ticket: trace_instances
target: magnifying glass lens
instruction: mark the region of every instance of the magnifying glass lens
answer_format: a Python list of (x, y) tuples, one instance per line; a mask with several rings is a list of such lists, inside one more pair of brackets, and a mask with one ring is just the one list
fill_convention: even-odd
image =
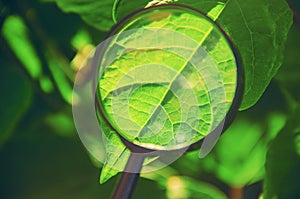
[(144, 148), (155, 150), (171, 150), (186, 147), (195, 143), (202, 139), (217, 128), (224, 124), (224, 119), (231, 108), (237, 91), (238, 75), (236, 58), (230, 42), (222, 30), (211, 20), (206, 16), (190, 8), (179, 6), (157, 6), (137, 12), (119, 23), (111, 32), (105, 47), (101, 49), (98, 74), (99, 78), (97, 90), (97, 99), (100, 104), (101, 115), (117, 133), (128, 141)]

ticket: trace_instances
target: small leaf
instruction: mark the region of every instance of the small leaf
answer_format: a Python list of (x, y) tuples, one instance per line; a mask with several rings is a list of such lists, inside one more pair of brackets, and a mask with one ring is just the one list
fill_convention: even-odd
[(100, 183), (102, 184), (104, 183), (112, 177), (116, 175), (121, 171), (123, 171), (125, 167), (130, 154), (130, 152), (122, 142), (116, 133), (110, 129), (103, 119), (98, 114), (98, 118), (100, 122), (100, 125), (105, 134), (104, 137), (105, 146), (106, 154), (106, 159), (100, 175)]
[[(118, 136), (115, 132), (110, 130), (110, 129), (105, 123), (101, 117), (100, 116), (99, 120), (103, 131), (104, 129), (105, 133), (104, 139), (105, 139), (106, 158), (105, 162), (101, 171), (100, 178), (100, 183), (102, 184), (106, 182), (111, 178), (118, 174), (118, 173), (123, 171), (125, 167), (130, 154), (130, 150), (126, 148)], [(146, 158), (143, 164), (144, 165), (146, 165), (157, 159), (157, 157), (153, 157), (151, 158)]]
[(100, 178), (100, 184), (104, 184), (106, 182), (111, 178), (118, 174), (121, 171), (112, 168), (108, 166), (105, 164), (104, 164), (101, 171)]

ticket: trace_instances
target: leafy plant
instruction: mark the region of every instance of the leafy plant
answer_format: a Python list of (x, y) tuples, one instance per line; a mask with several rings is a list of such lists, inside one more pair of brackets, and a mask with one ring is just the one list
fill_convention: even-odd
[[(242, 56), (245, 70), (245, 92), (242, 104), (241, 109), (246, 109), (253, 105), (259, 98), (281, 64), (282, 56), (282, 52), (284, 48), (283, 44), (279, 45), (286, 36), (291, 25), (291, 12), (285, 2), (279, 0), (277, 4), (272, 4), (272, 9), (268, 2), (262, 6), (259, 4), (252, 4), (245, 2), (229, 1), (223, 4), (224, 6), (221, 11), (221, 13), (215, 16), (214, 20), (218, 21), (231, 37)], [(206, 12), (214, 5), (218, 5), (216, 1), (213, 5), (210, 1), (210, 5), (199, 3), (183, 2), (188, 5), (191, 5), (200, 10)], [(255, 23), (247, 19), (250, 15), (254, 15), (252, 12), (257, 10), (262, 9), (259, 16), (254, 17), (264, 20), (264, 21), (268, 21), (267, 25), (261, 25), (261, 23)], [(275, 31), (279, 31), (275, 27), (280, 25), (283, 21), (290, 21), (289, 23), (286, 23), (286, 29), (281, 27), (279, 32), (277, 34), (281, 35), (279, 38), (268, 34), (273, 34), (272, 27)], [(273, 52), (269, 54), (262, 53), (262, 45), (265, 46), (275, 45), (276, 47), (272, 48)], [(276, 9), (273, 6), (279, 9), (285, 9), (280, 12), (283, 16), (276, 18), (274, 17)], [(241, 21), (233, 20), (231, 16), (238, 16)], [(115, 155), (116, 160), (110, 160), (115, 163), (115, 162), (122, 159)], [(240, 30), (245, 30), (246, 34), (240, 34)], [(274, 54), (279, 54), (276, 57), (277, 60), (274, 59)], [(232, 12), (238, 12), (234, 15), (232, 15)], [(113, 75), (116, 79), (117, 75)], [(254, 75), (256, 80), (254, 83)], [(264, 58), (259, 58), (260, 55)], [(250, 23), (251, 27), (247, 24)], [(109, 176), (106, 173), (105, 176)], [(260, 7), (256, 8), (257, 5)], [(277, 20), (282, 20), (281, 22)], [(237, 23), (232, 23), (233, 21)]]
[[(223, 2), (224, 7), (221, 14), (215, 18), (215, 19), (230, 36), (240, 53), (242, 57), (245, 74), (245, 90), (241, 110), (247, 109), (255, 104), (266, 88), (282, 63), (283, 57), (284, 44), (290, 27), (292, 22), (292, 15), (290, 10), (285, 1), (279, 0), (275, 2), (269, 2), (237, 1), (229, 0)], [(58, 0), (57, 3), (66, 11), (71, 11), (80, 14), (86, 21), (92, 13), (87, 14), (83, 12), (84, 9), (77, 9), (79, 5), (84, 5), (86, 10), (86, 6), (91, 6), (96, 2), (89, 0), (85, 0), (79, 3), (75, 2)], [(218, 4), (218, 1), (194, 1), (182, 0), (174, 2), (191, 6), (205, 13), (209, 11)], [(126, 13), (146, 6), (149, 2), (144, 1), (130, 7), (126, 6), (127, 10), (117, 7), (113, 7), (105, 13), (106, 17), (104, 21), (112, 22), (111, 16), (116, 13)], [(125, 5), (127, 1), (118, 1), (114, 3)], [(119, 159), (116, 155), (117, 159), (109, 161), (115, 162)], [(93, 25), (93, 20), (89, 20), (89, 23)], [(266, 45), (270, 47), (267, 51), (265, 49)], [(92, 9), (89, 11), (96, 14), (97, 11), (92, 12)], [(122, 11), (114, 10), (118, 8)], [(98, 25), (100, 23), (94, 23)], [(115, 163), (110, 164), (114, 165)]]
[[(265, 0), (199, 0), (155, 1), (141, 0), (137, 1), (119, 0), (114, 1), (110, 0), (97, 1), (93, 0), (45, 0), (41, 1), (27, 0), (14, 2), (0, 1), (1, 45), (1, 104), (0, 140), (4, 153), (18, 147), (27, 142), (29, 146), (39, 142), (38, 137), (43, 137), (48, 131), (56, 133), (55, 139), (73, 143), (74, 129), (70, 108), (73, 82), (80, 65), (89, 53), (101, 40), (114, 23), (133, 11), (150, 5), (179, 3), (193, 7), (212, 17), (228, 34), (242, 57), (245, 73), (245, 93), (240, 110), (234, 123), (220, 139), (212, 152), (204, 159), (199, 160), (197, 151), (187, 154), (165, 169), (152, 173), (142, 174), (143, 178), (149, 179), (155, 183), (148, 185), (143, 179), (140, 190), (147, 192), (147, 185), (151, 187), (150, 195), (137, 193), (136, 197), (160, 197), (163, 189), (167, 198), (226, 198), (228, 194), (231, 199), (234, 191), (246, 189), (245, 197), (256, 198), (262, 190), (253, 184), (265, 180), (263, 194), (266, 199), (298, 198), (300, 194), (297, 188), (299, 172), (299, 144), (297, 111), (291, 114), (299, 104), (299, 61), (297, 57), (299, 53), (299, 21), (296, 21), (289, 35), (287, 35), (292, 24), (292, 13), (286, 1), (282, 0), (269, 1)], [(113, 132), (107, 129), (108, 139), (100, 148), (96, 143), (94, 153), (89, 156), (97, 167), (102, 167), (100, 182), (104, 183), (123, 169), (130, 152)], [(11, 190), (11, 181), (19, 182), (20, 177), (28, 187), (28, 179), (19, 174), (17, 179), (7, 171), (1, 181), (9, 181), (1, 183), (4, 194)], [(14, 161), (7, 168), (16, 168), (27, 171), (36, 168), (28, 162), (40, 162), (28, 160), (27, 167), (22, 167), (26, 160), (22, 159)], [(71, 184), (75, 182), (85, 182), (84, 177), (75, 173), (70, 177), (68, 171), (58, 174), (70, 179), (65, 184)], [(100, 189), (104, 197), (108, 196), (112, 189), (113, 180), (94, 189)], [(57, 141), (52, 141), (51, 146), (57, 148), (52, 155), (68, 154), (64, 145), (56, 145)], [(49, 156), (41, 155), (39, 160), (55, 167)], [(217, 17), (207, 14), (219, 6), (223, 7), (221, 12)], [(141, 59), (146, 56), (158, 57), (156, 53), (146, 52), (140, 55)], [(296, 17), (298, 12), (297, 1), (291, 1)], [(78, 161), (70, 167), (80, 167), (82, 159), (71, 156)], [(2, 159), (11, 156), (0, 153), (1, 165), (7, 163)], [(102, 165), (97, 157), (103, 157), (106, 153), (106, 164)], [(47, 181), (45, 190), (50, 190), (52, 181)], [(259, 190), (253, 194), (249, 185), (254, 186)], [(283, 62), (283, 56), (287, 37), (287, 46)], [(26, 193), (18, 188), (23, 198)], [(149, 158), (144, 164), (153, 161)], [(183, 19), (177, 19), (180, 25)], [(111, 146), (111, 142), (120, 147)], [(56, 4), (64, 13), (57, 9)], [(34, 149), (35, 153), (41, 151)], [(111, 168), (117, 166), (118, 170)], [(160, 191), (154, 192), (152, 188)], [(43, 193), (48, 194), (54, 190)], [(89, 189), (84, 193), (90, 193)]]

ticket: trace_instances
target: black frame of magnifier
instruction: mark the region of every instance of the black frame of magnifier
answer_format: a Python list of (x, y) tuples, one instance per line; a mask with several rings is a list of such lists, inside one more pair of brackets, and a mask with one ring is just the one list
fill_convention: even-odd
[[(144, 153), (147, 153), (147, 157), (154, 156), (158, 153), (166, 153), (178, 151), (186, 152), (194, 150), (199, 149), (204, 139), (202, 139), (195, 143), (190, 145), (190, 146), (177, 149), (167, 150), (153, 150), (142, 147), (132, 143), (127, 140), (110, 124), (109, 119), (107, 119), (100, 94), (96, 94), (95, 99), (95, 107), (99, 112), (102, 118), (109, 127), (114, 131), (115, 131), (124, 144), (130, 151), (136, 154), (131, 153), (127, 163), (125, 170), (127, 170), (126, 168), (134, 168), (135, 173), (123, 172), (121, 177), (119, 181), (113, 194), (112, 199), (127, 199), (131, 198), (133, 192), (140, 174), (139, 172), (141, 171), (143, 162), (145, 157)], [(224, 118), (216, 128), (208, 134), (215, 134), (213, 133), (220, 130), (222, 135), (230, 125), (235, 117), (237, 113), (241, 103), (244, 91), (244, 72), (241, 57), (230, 37), (218, 23), (214, 21), (204, 13), (192, 7), (186, 5), (180, 4), (174, 3), (176, 4), (167, 4), (155, 6), (152, 7), (139, 9), (133, 12), (122, 19), (116, 24), (112, 28), (104, 39), (103, 41), (116, 34), (119, 30), (119, 26), (128, 20), (129, 18), (147, 11), (148, 10), (153, 10), (158, 9), (162, 7), (166, 8), (171, 7), (176, 7), (194, 11), (198, 13), (204, 17), (209, 21), (217, 26), (221, 32), (225, 37), (234, 55), (237, 69), (237, 83), (234, 97), (231, 105), (227, 113)], [(93, 64), (95, 71), (96, 76), (98, 77), (99, 67), (99, 63), (102, 59), (107, 46), (109, 42), (96, 50), (95, 55), (96, 59), (93, 60)], [(94, 88), (96, 88), (100, 85), (94, 85)], [(96, 83), (99, 81), (93, 81)]]

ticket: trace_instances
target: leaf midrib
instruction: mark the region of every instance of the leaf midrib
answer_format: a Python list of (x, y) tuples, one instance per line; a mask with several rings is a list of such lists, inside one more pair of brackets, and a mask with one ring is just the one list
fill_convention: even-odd
[[(162, 103), (166, 97), (169, 92), (171, 87), (175, 81), (184, 69), (185, 69), (189, 62), (203, 43), (207, 38), (213, 29), (213, 27), (212, 25), (204, 36), (199, 42), (189, 57), (185, 62), (181, 68), (177, 71), (176, 75), (172, 79), (169, 84), (161, 99), (148, 118), (144, 123), (142, 126), (142, 127), (135, 137), (135, 138), (139, 136), (145, 127), (149, 122), (152, 117), (152, 115), (154, 115), (158, 109), (158, 108)], [(212, 17), (212, 21), (216, 21), (222, 12), (229, 1), (225, 4), (222, 5), (224, 6), (217, 15)], [(210, 11), (207, 15), (209, 16)]]

